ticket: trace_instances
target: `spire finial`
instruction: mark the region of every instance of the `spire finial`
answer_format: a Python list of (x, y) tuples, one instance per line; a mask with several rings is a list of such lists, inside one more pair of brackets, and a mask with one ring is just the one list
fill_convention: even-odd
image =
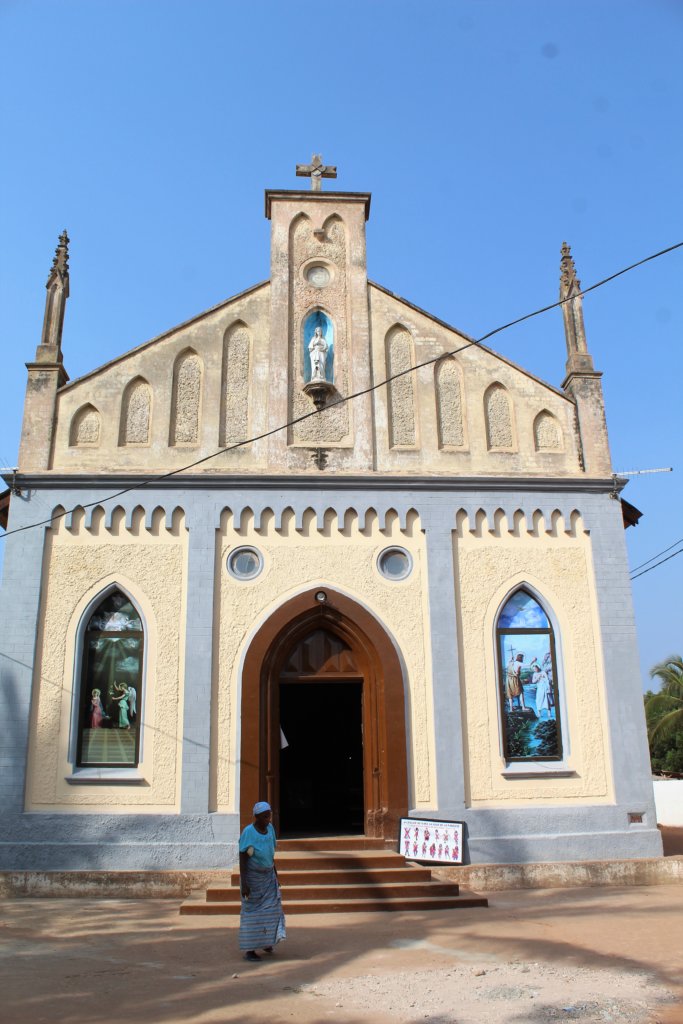
[(48, 278), (47, 287), (49, 287), (56, 274), (63, 281), (68, 278), (68, 274), (69, 270), (68, 265), (68, 250), (69, 238), (66, 229), (60, 234), (58, 244), (56, 248), (51, 269)]
[(581, 286), (569, 245), (565, 240), (561, 248), (560, 277), (560, 298), (564, 324), (568, 358), (566, 366), (568, 374), (579, 372), (594, 372), (592, 360), (587, 348), (583, 315)]
[(574, 260), (572, 256), (570, 247), (566, 241), (563, 241), (561, 251), (560, 274), (560, 297), (562, 298), (581, 290), (580, 281), (577, 276)]
[(52, 360), (56, 358), (61, 362), (61, 342), (66, 300), (69, 296), (68, 237), (65, 229), (60, 236), (46, 285), (47, 291), (44, 320), (41, 341), (37, 351), (37, 360)]

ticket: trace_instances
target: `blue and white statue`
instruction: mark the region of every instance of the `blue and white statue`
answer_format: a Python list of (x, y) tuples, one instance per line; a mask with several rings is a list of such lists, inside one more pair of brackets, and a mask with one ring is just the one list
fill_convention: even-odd
[(327, 354), (329, 346), (323, 335), (321, 326), (317, 326), (311, 339), (308, 348), (310, 357), (311, 369), (311, 381), (322, 381), (326, 380), (325, 370), (326, 364)]
[(304, 327), (304, 378), (307, 383), (332, 383), (334, 379), (333, 363), (334, 359), (334, 342), (333, 338), (334, 330), (330, 318), (320, 310), (315, 310), (306, 319)]

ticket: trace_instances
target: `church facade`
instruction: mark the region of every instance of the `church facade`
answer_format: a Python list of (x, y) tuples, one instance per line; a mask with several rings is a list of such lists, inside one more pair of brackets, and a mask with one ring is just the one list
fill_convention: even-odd
[(236, 841), (256, 799), (269, 799), (282, 835), (357, 834), (396, 843), (401, 816), (464, 821), (466, 861), (496, 863), (659, 856), (622, 515), (611, 464), (600, 382), (586, 343), (579, 285), (569, 249), (563, 246), (560, 281), (568, 366), (561, 388), (546, 383), (367, 278), (365, 231), (371, 195), (320, 190), (321, 164), (314, 161), (312, 191), (267, 191), (265, 212), (271, 223), (271, 278), (78, 379), (69, 381), (62, 358), (63, 317), (69, 288), (68, 239), (62, 235), (48, 282), (43, 336), (28, 376), (18, 474), (12, 481), (2, 596), (3, 767), (0, 866), (6, 870), (220, 868), (236, 861)]

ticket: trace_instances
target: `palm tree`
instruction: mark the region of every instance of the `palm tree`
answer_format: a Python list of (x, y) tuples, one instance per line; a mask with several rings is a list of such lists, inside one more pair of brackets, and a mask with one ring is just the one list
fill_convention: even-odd
[(683, 658), (679, 655), (673, 655), (655, 666), (650, 671), (651, 678), (657, 678), (661, 681), (660, 691), (649, 697), (645, 706), (648, 734), (650, 741), (668, 739), (683, 728)]

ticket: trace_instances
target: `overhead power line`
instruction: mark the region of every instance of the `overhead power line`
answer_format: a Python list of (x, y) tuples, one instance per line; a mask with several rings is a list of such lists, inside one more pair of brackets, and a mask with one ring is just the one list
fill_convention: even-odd
[(631, 581), (632, 581), (646, 574), (659, 566), (672, 559), (678, 555), (683, 554), (683, 547), (677, 551), (646, 569), (631, 576)]
[(662, 556), (675, 547), (683, 542), (683, 538), (681, 538), (647, 560), (630, 570), (631, 574), (635, 573), (640, 569)]
[(313, 417), (318, 416), (331, 409), (371, 393), (401, 377), (433, 364), (446, 357), (455, 355), (468, 348), (480, 345), (490, 338), (510, 328), (558, 307), (588, 293), (649, 262), (683, 247), (683, 242), (679, 242), (633, 263), (572, 295), (547, 305), (515, 319), (488, 332), (477, 339), (468, 340), (464, 345), (440, 353), (436, 356), (402, 370), (369, 387), (331, 402), (322, 409), (309, 412), (253, 437), (218, 450), (191, 463), (168, 472), (146, 478), (111, 494), (88, 503), (78, 505), (71, 509), (63, 510), (47, 519), (25, 525), (3, 533), (3, 538), (32, 529), (51, 524), (59, 519), (72, 513), (78, 508), (87, 509), (181, 474), (220, 455), (267, 438), (279, 432)]

